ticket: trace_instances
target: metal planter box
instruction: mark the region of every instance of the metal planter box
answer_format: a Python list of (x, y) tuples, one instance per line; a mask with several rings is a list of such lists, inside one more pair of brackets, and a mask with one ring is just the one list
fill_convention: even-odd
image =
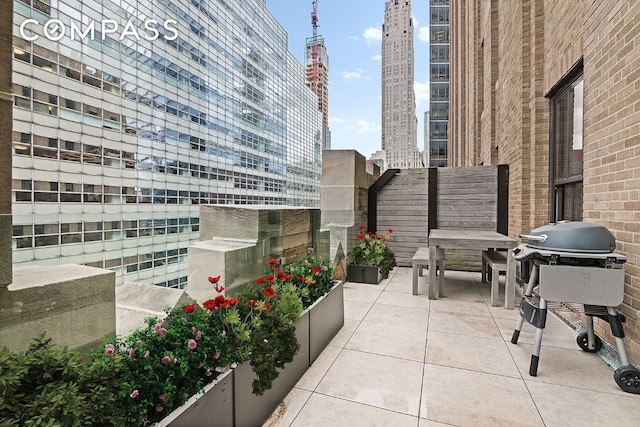
[(354, 282), (372, 284), (377, 284), (381, 281), (381, 277), (380, 268), (376, 266), (372, 266), (353, 264), (347, 264), (347, 281)]
[(310, 317), (309, 324), (310, 362), (311, 365), (344, 325), (344, 309), (343, 282), (338, 282), (328, 294), (324, 296), (309, 307), (309, 311)]

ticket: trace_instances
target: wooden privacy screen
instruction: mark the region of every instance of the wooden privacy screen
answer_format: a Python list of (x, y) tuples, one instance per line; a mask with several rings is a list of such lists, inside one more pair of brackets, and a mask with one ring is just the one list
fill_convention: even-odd
[[(374, 192), (370, 190), (369, 199), (375, 198), (374, 202), (369, 204), (369, 229), (380, 234), (387, 234), (389, 229), (394, 229), (389, 245), (396, 255), (398, 266), (410, 266), (412, 257), (418, 247), (427, 246), (428, 231), (434, 228), (457, 228), (495, 230), (503, 234), (508, 235), (508, 207), (509, 173), (508, 165), (492, 165), (494, 166), (452, 167), (421, 169), (408, 169), (397, 171), (382, 185), (377, 185)], [(481, 259), (479, 254), (461, 252), (447, 256), (447, 268), (476, 270), (480, 268)]]

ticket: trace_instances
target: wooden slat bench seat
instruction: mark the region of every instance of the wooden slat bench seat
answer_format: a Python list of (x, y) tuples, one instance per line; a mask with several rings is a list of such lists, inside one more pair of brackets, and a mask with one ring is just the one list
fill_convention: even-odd
[[(485, 282), (488, 278), (488, 267), (491, 268), (492, 273), (491, 278), (491, 306), (500, 306), (498, 301), (499, 295), (499, 276), (500, 272), (507, 272), (507, 258), (506, 260), (507, 253), (498, 251), (491, 250), (482, 252), (482, 281)], [(516, 295), (507, 295), (506, 286), (505, 287), (505, 301), (513, 300)], [(515, 287), (513, 287), (513, 288), (515, 292)]]
[[(418, 295), (418, 277), (423, 275), (423, 269), (428, 268), (429, 262), (429, 247), (419, 247), (416, 251), (412, 258), (412, 274), (413, 272), (412, 291), (413, 295)], [(443, 253), (437, 257), (437, 267), (442, 274), (444, 259)]]

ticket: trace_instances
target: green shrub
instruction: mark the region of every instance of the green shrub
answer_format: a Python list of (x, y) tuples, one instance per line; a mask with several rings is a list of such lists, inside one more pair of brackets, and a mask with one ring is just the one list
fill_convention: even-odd
[(86, 360), (79, 351), (71, 351), (65, 347), (52, 346), (50, 338), (45, 338), (43, 334), (32, 343), (27, 351), (16, 354), (5, 349), (0, 352), (0, 426), (121, 426), (126, 425), (125, 414), (118, 403), (117, 392), (120, 388), (119, 363), (106, 363), (101, 360)]

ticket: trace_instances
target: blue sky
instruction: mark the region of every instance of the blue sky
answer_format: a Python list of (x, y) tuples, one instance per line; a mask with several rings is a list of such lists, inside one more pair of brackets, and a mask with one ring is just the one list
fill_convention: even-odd
[[(381, 94), (380, 60), (381, 46), (380, 41), (381, 29), (384, 18), (384, 0), (317, 0), (318, 34), (324, 38), (329, 57), (329, 112), (332, 137), (332, 149), (354, 149), (367, 157), (380, 148)], [(428, 107), (428, 80), (429, 76), (428, 49), (428, 0), (414, 0), (411, 5), (415, 28), (414, 39), (416, 114), (418, 121), (418, 148), (423, 150), (423, 116)], [(306, 37), (312, 36), (311, 14), (312, 0), (266, 0), (267, 8), (286, 30), (289, 37), (289, 51), (303, 64)]]

